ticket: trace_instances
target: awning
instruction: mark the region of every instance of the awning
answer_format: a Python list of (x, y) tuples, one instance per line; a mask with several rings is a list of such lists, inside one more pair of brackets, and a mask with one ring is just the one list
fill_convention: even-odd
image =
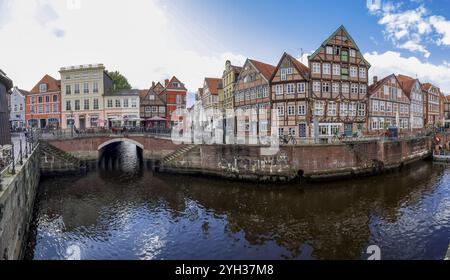
[(145, 120), (152, 121), (166, 121), (166, 119), (161, 117), (155, 116), (156, 117), (148, 118)]

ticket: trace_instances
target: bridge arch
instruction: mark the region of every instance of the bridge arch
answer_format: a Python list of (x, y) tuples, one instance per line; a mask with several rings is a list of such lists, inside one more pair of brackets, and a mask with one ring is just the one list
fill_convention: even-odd
[(99, 151), (108, 145), (113, 143), (122, 142), (127, 142), (131, 143), (135, 145), (141, 149), (144, 150), (144, 145), (132, 139), (128, 138), (112, 138), (114, 139), (110, 139), (105, 142), (104, 142), (98, 146), (97, 150)]

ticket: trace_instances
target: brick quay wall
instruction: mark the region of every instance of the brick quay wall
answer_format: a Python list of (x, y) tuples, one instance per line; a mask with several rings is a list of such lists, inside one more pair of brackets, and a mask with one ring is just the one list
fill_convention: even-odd
[[(135, 142), (142, 147), (145, 160), (161, 161), (158, 170), (180, 173), (214, 175), (228, 178), (260, 181), (289, 180), (300, 177), (304, 178), (319, 179), (366, 174), (372, 174), (399, 167), (430, 156), (432, 145), (432, 139), (428, 137), (401, 140), (397, 141), (361, 141), (342, 144), (281, 146), (276, 155), (264, 155), (263, 151), (265, 147), (254, 145), (198, 145), (194, 148), (168, 162), (162, 162), (163, 158), (180, 149), (184, 145), (176, 145), (169, 139), (160, 139), (152, 137), (129, 137), (125, 141)], [(94, 160), (99, 158), (98, 147), (112, 139), (98, 137), (90, 138), (66, 140), (53, 140), (49, 143), (82, 159)]]

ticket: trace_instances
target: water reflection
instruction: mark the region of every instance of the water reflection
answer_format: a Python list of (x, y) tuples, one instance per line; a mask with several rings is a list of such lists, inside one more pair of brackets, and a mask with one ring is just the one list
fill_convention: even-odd
[(34, 223), (35, 229), (29, 244), (28, 257), (38, 259), (59, 259), (67, 257), (67, 247), (76, 246), (82, 259), (289, 259), (354, 259), (365, 258), (365, 249), (372, 244), (380, 246), (383, 259), (442, 259), (450, 241), (450, 201), (448, 197), (450, 186), (449, 170), (445, 167), (427, 162), (422, 162), (406, 168), (402, 171), (375, 177), (332, 183), (310, 184), (301, 188), (281, 185), (263, 186), (212, 179), (164, 174), (154, 174), (149, 170), (137, 172), (107, 168), (90, 172), (84, 177), (56, 178), (42, 182), (39, 204)]

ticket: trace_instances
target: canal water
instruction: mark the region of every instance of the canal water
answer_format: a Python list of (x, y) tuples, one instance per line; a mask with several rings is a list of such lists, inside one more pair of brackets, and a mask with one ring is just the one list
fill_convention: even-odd
[(450, 167), (429, 162), (420, 162), (406, 167), (402, 170), (375, 177), (362, 178), (330, 183), (306, 183), (302, 185), (261, 185), (226, 181), (221, 179), (154, 173), (142, 165), (135, 146), (126, 144), (108, 147), (97, 167), (85, 175), (42, 179), (26, 254), (28, 259), (274, 259), (367, 259), (366, 249), (371, 245), (376, 245), (381, 249), (381, 259), (443, 259), (450, 241)]

